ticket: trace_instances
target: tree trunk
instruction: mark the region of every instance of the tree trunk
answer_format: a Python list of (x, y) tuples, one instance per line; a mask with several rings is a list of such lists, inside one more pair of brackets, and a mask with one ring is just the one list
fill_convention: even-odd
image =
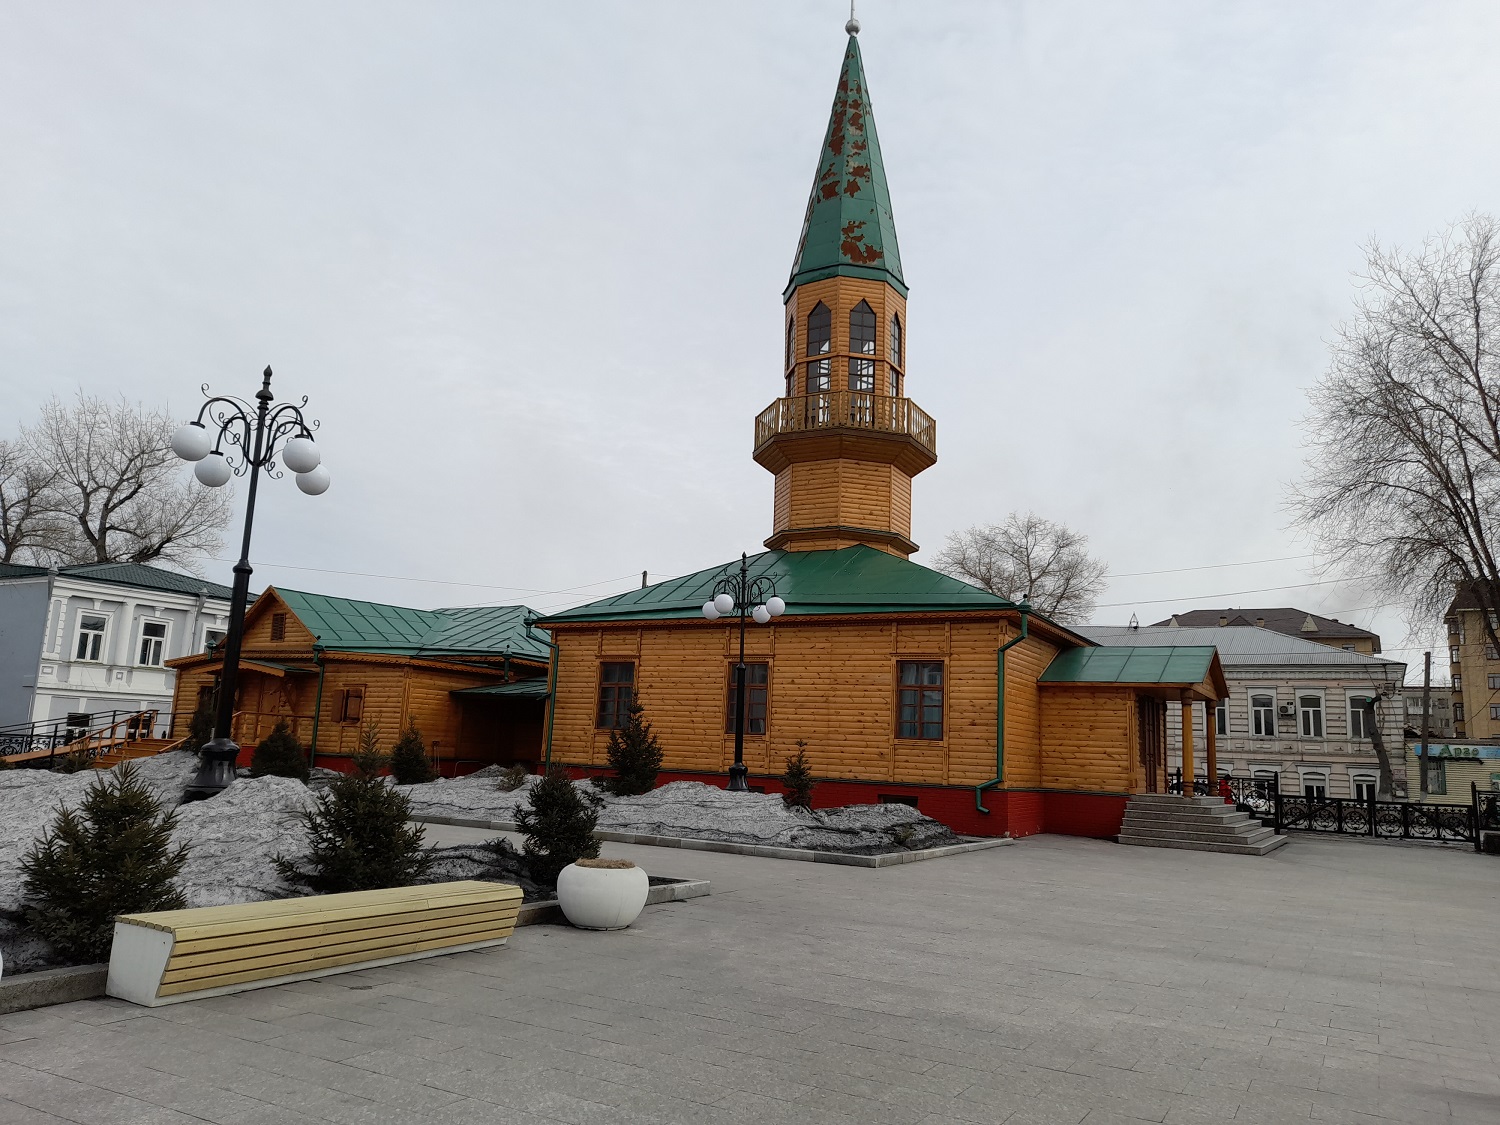
[(1394, 777), (1389, 757), (1384, 742), (1376, 709), (1377, 699), (1368, 698), (1362, 703), (1373, 747), (1378, 760), (1379, 768), (1378, 794), (1381, 798), (1390, 799), (1394, 792)]

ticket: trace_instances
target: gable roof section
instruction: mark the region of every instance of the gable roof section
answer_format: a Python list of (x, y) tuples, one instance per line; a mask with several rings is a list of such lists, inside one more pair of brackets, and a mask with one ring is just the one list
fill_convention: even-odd
[(526, 606), (469, 607), (432, 610), (422, 610), (274, 587), (274, 593), (317, 639), (319, 646), (330, 651), (382, 653), (396, 655), (505, 656), (548, 663), (551, 650), (541, 638), (529, 635), (523, 622), (536, 614)]
[(857, 38), (850, 35), (790, 278), (784, 295), (800, 284), (834, 276), (850, 276), (885, 281), (906, 296), (891, 203)]
[[(1256, 627), (1257, 619), (1264, 621), (1264, 629), (1294, 637), (1317, 638), (1321, 640), (1367, 638), (1375, 641), (1375, 649), (1379, 651), (1379, 636), (1372, 631), (1292, 607), (1255, 609), (1192, 610), (1174, 614), (1171, 618), (1155, 623), (1151, 627), (1172, 627), (1175, 622), (1178, 627)], [(1220, 619), (1228, 619), (1223, 626)]]
[[(228, 601), (232, 595), (231, 587), (186, 574), (138, 563), (112, 562), (67, 565), (57, 569), (59, 574), (95, 581), (191, 595), (201, 594)], [(0, 579), (46, 575), (49, 568), (0, 563)]]
[(1103, 646), (1066, 650), (1058, 654), (1039, 678), (1039, 683), (1057, 683), (1182, 686), (1198, 685), (1211, 677), (1216, 661), (1216, 650), (1211, 646), (1130, 647)]
[[(862, 544), (837, 550), (762, 552), (748, 557), (749, 575), (771, 577), (778, 593), (787, 603), (786, 617), (828, 615), (1014, 609), (1013, 603), (967, 583)], [(702, 605), (712, 597), (714, 585), (720, 577), (738, 570), (740, 560), (552, 614), (542, 624), (554, 623), (702, 619)]]

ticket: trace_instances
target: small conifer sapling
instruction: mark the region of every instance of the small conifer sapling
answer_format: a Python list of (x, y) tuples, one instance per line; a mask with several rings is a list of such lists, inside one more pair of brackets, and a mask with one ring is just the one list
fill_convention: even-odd
[(404, 785), (425, 783), (434, 780), (436, 775), (430, 764), (427, 748), (413, 717), (409, 718), (407, 727), (401, 734), (392, 750), (390, 758), (390, 770), (397, 783)]
[(76, 809), (62, 809), (43, 837), (23, 856), (20, 866), (24, 881), (22, 914), (28, 925), (74, 964), (107, 961), (112, 943), (115, 915), (177, 909), (185, 903), (174, 881), (187, 857), (186, 847), (171, 847), (175, 816), (161, 813), (151, 789), (128, 762), (112, 770), (99, 774)]
[(810, 763), (806, 753), (807, 743), (799, 738), (796, 744), (798, 748), (797, 754), (785, 758), (785, 770), (781, 780), (784, 789), (783, 800), (786, 806), (793, 807), (811, 808), (811, 800), (815, 782)]
[(529, 791), (527, 801), (518, 807), (515, 814), (516, 825), (525, 837), (524, 852), (532, 878), (540, 885), (554, 886), (562, 869), (580, 858), (598, 857), (600, 845), (593, 835), (602, 801), (597, 795), (574, 785), (562, 768), (554, 765)]
[(276, 724), (271, 733), (257, 745), (253, 753), (250, 770), (252, 778), (269, 775), (294, 778), (306, 782), (310, 772), (305, 748), (292, 733), (287, 720), (281, 719)]
[(356, 760), (357, 773), (338, 776), (318, 798), (315, 806), (302, 814), (309, 838), (309, 853), (296, 861), (279, 856), (274, 863), (283, 878), (322, 895), (411, 885), (420, 881), (432, 866), (432, 856), (424, 846), (423, 827), (410, 824), (411, 809), (409, 799), (376, 775), (362, 771), (373, 764), (363, 752)]
[(638, 697), (632, 699), (628, 707), (624, 726), (611, 731), (607, 748), (608, 760), (615, 774), (604, 782), (605, 787), (616, 796), (629, 796), (647, 793), (654, 789), (663, 758), (663, 750), (652, 730), (651, 724), (644, 719), (644, 709)]

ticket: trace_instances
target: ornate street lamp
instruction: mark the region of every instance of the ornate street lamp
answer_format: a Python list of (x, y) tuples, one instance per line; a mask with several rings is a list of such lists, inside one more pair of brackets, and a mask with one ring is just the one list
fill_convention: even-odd
[(786, 602), (777, 595), (774, 580), (764, 575), (749, 577), (747, 555), (743, 554), (738, 572), (727, 572), (719, 577), (714, 586), (714, 597), (702, 606), (704, 618), (711, 620), (737, 613), (739, 617), (739, 655), (735, 673), (735, 749), (734, 762), (729, 771), (728, 791), (748, 792), (747, 771), (743, 758), (745, 697), (745, 633), (747, 616), (758, 624), (766, 624), (786, 611)]
[[(221, 487), (236, 475), (250, 475), (240, 557), (233, 569), (234, 579), (227, 636), (223, 643), (223, 665), (219, 685), (213, 738), (200, 749), (201, 768), (185, 792), (188, 800), (208, 798), (225, 789), (234, 779), (239, 748), (231, 736), (236, 684), (251, 567), (248, 561), (258, 482), (262, 469), (275, 480), (283, 477), (281, 466), (294, 472), (297, 486), (304, 494), (318, 496), (329, 488), (330, 479), (312, 435), (319, 422), (307, 423), (301, 409), (308, 401), (305, 395), (300, 404), (284, 403), (272, 410), (271, 367), (265, 368), (255, 407), (234, 397), (209, 396), (195, 420), (175, 431), (170, 447), (183, 460), (195, 463), (194, 475), (205, 487)], [(234, 446), (240, 451), (231, 459)], [(206, 383), (200, 389), (208, 396)]]

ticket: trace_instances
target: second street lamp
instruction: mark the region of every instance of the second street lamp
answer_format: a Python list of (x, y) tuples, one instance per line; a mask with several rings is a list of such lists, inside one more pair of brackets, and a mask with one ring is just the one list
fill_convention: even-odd
[(720, 576), (714, 587), (714, 597), (703, 605), (702, 614), (709, 621), (736, 613), (739, 618), (739, 650), (735, 673), (734, 691), (735, 695), (734, 712), (735, 756), (729, 772), (728, 791), (748, 792), (747, 771), (743, 757), (745, 714), (745, 634), (747, 617), (759, 624), (766, 624), (786, 611), (786, 602), (777, 594), (774, 581), (767, 575), (749, 576), (747, 555), (743, 554), (738, 572), (729, 571)]
[(233, 569), (234, 579), (212, 739), (200, 749), (201, 768), (185, 792), (188, 800), (212, 797), (233, 782), (239, 747), (231, 738), (236, 686), (251, 569), (248, 559), (258, 483), (262, 470), (275, 479), (283, 475), (278, 465), (294, 472), (297, 488), (307, 495), (321, 495), (331, 482), (312, 434), (318, 422), (307, 423), (302, 413), (307, 397), (300, 404), (284, 403), (272, 410), (271, 367), (266, 367), (254, 406), (233, 397), (210, 396), (195, 420), (178, 429), (170, 440), (173, 451), (184, 460), (195, 463), (194, 476), (206, 487), (221, 487), (235, 475), (249, 475), (249, 481), (240, 557)]

